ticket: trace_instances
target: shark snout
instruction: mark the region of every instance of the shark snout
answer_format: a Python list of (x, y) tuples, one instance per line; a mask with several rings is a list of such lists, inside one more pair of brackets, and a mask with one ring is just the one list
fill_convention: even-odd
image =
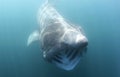
[(70, 32), (67, 34), (66, 35), (64, 38), (64, 43), (66, 43), (66, 44), (75, 48), (80, 47), (86, 47), (88, 44), (88, 39), (87, 39), (85, 35), (84, 37), (84, 35), (80, 33), (72, 32), (70, 34)]
[(73, 43), (74, 47), (79, 47), (83, 48), (87, 46), (88, 44), (88, 39), (83, 35), (77, 35), (77, 37), (73, 40), (76, 42)]
[(84, 35), (81, 40), (78, 41), (78, 45), (81, 47), (86, 47), (88, 44), (88, 40)]

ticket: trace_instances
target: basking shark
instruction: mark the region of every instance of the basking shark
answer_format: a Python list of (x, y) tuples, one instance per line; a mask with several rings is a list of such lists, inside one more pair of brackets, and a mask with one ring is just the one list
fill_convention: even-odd
[(28, 46), (35, 41), (37, 41), (41, 44), (40, 45), (42, 53), (44, 59), (49, 62), (56, 65), (58, 67), (65, 70), (71, 70), (75, 68), (75, 66), (79, 63), (83, 53), (87, 50), (88, 40), (85, 35), (82, 28), (79, 26), (77, 26), (66, 21), (63, 16), (58, 13), (58, 12), (50, 3), (46, 2), (40, 8), (38, 13), (38, 17), (39, 29), (34, 31), (34, 32), (30, 34), (27, 44)]

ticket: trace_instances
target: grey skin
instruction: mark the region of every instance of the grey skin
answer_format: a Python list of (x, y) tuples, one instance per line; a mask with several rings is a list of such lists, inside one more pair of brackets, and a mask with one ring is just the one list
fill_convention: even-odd
[(77, 65), (80, 60), (82, 53), (86, 51), (87, 50), (88, 40), (85, 35), (82, 28), (79, 26), (77, 26), (67, 22), (66, 21), (56, 10), (55, 8), (48, 3), (45, 3), (40, 9), (38, 13), (38, 22), (40, 26), (40, 29), (35, 31), (31, 34), (30, 35), (28, 39), (27, 45), (29, 46), (32, 42), (37, 41), (39, 41), (41, 49), (43, 53), (43, 58), (47, 61), (56, 65), (61, 68), (65, 70), (71, 70)]
[[(70, 52), (66, 49), (73, 50), (80, 49), (76, 51), (83, 53), (81, 52), (85, 52), (81, 50), (85, 49), (88, 44), (88, 40), (86, 38), (80, 31), (80, 28), (79, 30), (75, 28), (75, 27), (71, 25), (70, 29), (71, 28), (75, 29), (72, 31), (71, 30), (67, 32), (68, 31), (64, 30), (64, 26), (61, 25), (63, 24), (57, 23), (54, 23), (50, 24), (48, 27), (47, 26), (41, 34), (41, 38), (42, 36), (41, 41), (41, 45), (42, 49), (44, 52), (44, 58), (49, 61), (51, 61), (54, 56), (52, 55), (56, 55), (60, 53), (61, 52), (67, 52), (65, 53), (69, 52), (68, 53)], [(69, 29), (69, 28), (70, 27), (66, 28)], [(75, 41), (78, 40), (77, 42)]]

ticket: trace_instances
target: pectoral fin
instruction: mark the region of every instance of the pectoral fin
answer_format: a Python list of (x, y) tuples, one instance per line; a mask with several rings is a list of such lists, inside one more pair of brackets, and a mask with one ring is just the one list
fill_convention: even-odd
[(37, 31), (35, 31), (29, 35), (27, 42), (27, 46), (28, 46), (35, 41), (39, 40), (39, 31), (35, 30)]

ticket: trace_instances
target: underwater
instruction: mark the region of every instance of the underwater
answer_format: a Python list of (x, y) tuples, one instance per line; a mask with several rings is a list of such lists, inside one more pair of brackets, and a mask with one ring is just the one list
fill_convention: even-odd
[[(0, 77), (120, 77), (120, 0), (48, 0), (48, 2), (55, 9), (53, 13), (51, 13), (50, 6), (45, 6), (49, 9), (40, 11), (40, 12), (44, 11), (40, 15), (40, 23), (39, 20), (39, 15), (38, 17), (40, 7), (44, 4), (47, 0), (0, 0)], [(43, 41), (41, 42), (42, 39), (38, 39), (41, 41), (35, 41), (33, 40), (38, 40), (35, 34), (35, 39), (32, 39), (32, 41), (29, 41), (29, 37), (32, 32), (36, 30), (40, 30), (40, 33), (39, 38), (43, 37), (45, 32), (56, 29), (56, 24), (68, 25), (67, 27), (63, 26), (62, 27), (60, 26), (57, 30), (59, 31), (57, 35), (63, 35), (66, 30), (66, 28), (70, 28), (68, 34), (72, 36), (68, 38), (67, 39), (67, 34), (65, 34), (66, 36), (62, 38), (62, 42), (61, 43), (61, 38), (54, 36), (49, 35), (49, 39), (45, 40), (45, 44), (43, 44)], [(76, 49), (76, 46), (81, 45), (81, 42), (80, 43), (73, 42), (75, 41), (70, 39), (76, 39), (77, 37), (76, 35), (83, 36), (85, 37), (82, 39), (78, 37), (77, 42), (81, 40), (84, 41), (81, 46), (87, 48), (87, 50), (81, 50), (82, 54), (78, 55), (78, 50), (80, 49)], [(46, 53), (49, 52), (46, 48), (53, 47), (51, 46), (57, 38), (59, 41), (61, 48), (58, 47), (60, 46), (55, 46), (55, 49), (52, 49), (51, 53)], [(70, 59), (65, 56), (67, 55), (65, 54), (69, 52), (71, 53), (66, 56), (70, 55), (68, 56), (75, 55), (70, 58)], [(74, 50), (74, 45), (77, 52), (73, 53), (72, 52), (72, 46)], [(65, 51), (65, 52), (58, 55), (58, 51), (62, 51), (61, 50)], [(53, 20), (55, 24), (55, 27), (53, 27)], [(53, 56), (57, 56), (57, 58), (53, 58)], [(52, 26), (48, 27), (49, 26), (52, 22)], [(81, 29), (83, 29), (83, 33), (82, 34)], [(47, 25), (48, 26), (44, 28), (44, 24), (45, 26)], [(55, 19), (56, 16), (60, 16), (56, 18)], [(48, 46), (43, 46), (46, 44)], [(85, 42), (83, 39), (84, 39), (86, 40)], [(62, 28), (61, 30), (58, 29)], [(62, 44), (65, 43), (65, 45)], [(40, 27), (43, 26), (42, 28)], [(67, 50), (62, 50), (65, 49)], [(62, 63), (64, 64), (59, 64)]]

